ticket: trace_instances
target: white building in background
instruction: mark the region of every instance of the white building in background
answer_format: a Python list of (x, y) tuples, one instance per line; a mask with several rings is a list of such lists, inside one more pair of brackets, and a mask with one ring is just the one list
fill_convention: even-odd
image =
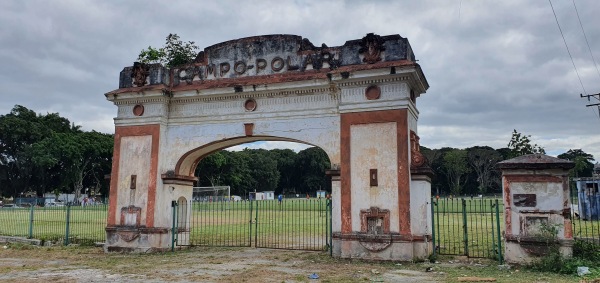
[(45, 201), (46, 203), (51, 202), (53, 202), (57, 200), (62, 202), (65, 203), (82, 203), (85, 198), (89, 198), (87, 194), (81, 194), (76, 200), (75, 194), (59, 194), (58, 197), (53, 193), (45, 193), (44, 195)]

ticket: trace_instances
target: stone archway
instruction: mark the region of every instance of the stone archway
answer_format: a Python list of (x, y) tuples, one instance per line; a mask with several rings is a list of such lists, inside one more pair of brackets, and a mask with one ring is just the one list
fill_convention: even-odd
[[(333, 252), (335, 256), (380, 259), (409, 259), (427, 256), (430, 250), (430, 220), (427, 207), (430, 185), (418, 148), (416, 100), (429, 86), (407, 40), (397, 35), (381, 36), (370, 34), (361, 39), (348, 41), (341, 47), (316, 47), (307, 39), (292, 35), (274, 35), (250, 37), (221, 43), (205, 48), (192, 64), (169, 69), (158, 64), (152, 65), (136, 64), (121, 71), (119, 89), (107, 93), (106, 97), (118, 107), (108, 220), (106, 249), (140, 251), (168, 249), (171, 219), (168, 212), (172, 201), (182, 197), (190, 200), (194, 168), (201, 157), (216, 150), (245, 142), (263, 140), (299, 141), (320, 147), (328, 154), (333, 167), (327, 172), (332, 176), (333, 214)], [(131, 219), (129, 213), (136, 213), (137, 223), (125, 223), (120, 219)]]

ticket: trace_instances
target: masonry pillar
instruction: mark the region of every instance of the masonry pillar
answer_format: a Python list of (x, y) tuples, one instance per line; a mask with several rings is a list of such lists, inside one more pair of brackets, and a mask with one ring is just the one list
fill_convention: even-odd
[[(171, 213), (173, 201), (187, 203), (192, 199), (192, 187), (196, 178), (192, 176), (185, 176), (175, 175), (172, 171), (165, 174), (159, 174), (161, 134), (161, 125), (156, 124), (149, 125), (117, 126), (115, 132), (115, 143), (113, 157), (113, 163), (110, 181), (110, 188), (109, 207), (107, 221), (105, 251), (145, 252), (170, 250), (172, 243), (173, 214)], [(179, 232), (184, 233), (189, 230), (189, 214), (180, 215)]]
[(546, 255), (550, 245), (554, 244), (558, 245), (561, 253), (565, 256), (572, 256), (572, 242), (573, 242), (569, 192), (568, 174), (570, 169), (574, 167), (574, 162), (540, 154), (531, 154), (500, 162), (497, 167), (502, 170), (503, 192), (503, 198), (505, 213), (505, 261), (513, 263), (528, 263), (537, 257)]
[(428, 257), (433, 251), (433, 247), (431, 242), (432, 232), (431, 189), (431, 179), (434, 174), (427, 159), (423, 156), (420, 150), (419, 138), (414, 131), (411, 131), (410, 139), (411, 143), (411, 161), (410, 165), (411, 177), (411, 183), (410, 187), (411, 191), (411, 228), (414, 240), (413, 249), (413, 257), (422, 259)]

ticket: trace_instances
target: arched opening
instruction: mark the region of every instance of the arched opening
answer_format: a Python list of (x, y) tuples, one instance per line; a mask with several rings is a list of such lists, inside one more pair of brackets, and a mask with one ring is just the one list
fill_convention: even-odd
[(273, 143), (271, 138), (267, 141), (244, 143), (248, 139), (228, 140), (224, 143), (212, 144), (198, 148), (182, 157), (182, 164), (194, 158), (193, 176), (197, 179), (191, 196), (190, 213), (190, 245), (215, 246), (244, 246), (312, 250), (322, 250), (331, 245), (331, 212), (330, 197), (332, 190), (332, 179), (326, 175), (326, 171), (331, 169), (331, 162), (328, 154), (321, 148), (304, 143), (293, 142)]
[(310, 197), (323, 197), (331, 192), (331, 180), (325, 175), (325, 171), (331, 169), (331, 163), (327, 154), (320, 148), (296, 143), (285, 142), (276, 144), (268, 143), (247, 143), (213, 152), (202, 157), (197, 163), (194, 174), (197, 179), (196, 187), (205, 187), (230, 186), (230, 196), (234, 199), (246, 200), (255, 199), (257, 195), (270, 199), (276, 198), (280, 194), (287, 198)]
[[(196, 167), (201, 160), (212, 153), (228, 148), (244, 144), (263, 141), (264, 142), (270, 142), (279, 141), (303, 144), (310, 146), (314, 146), (319, 147), (316, 144), (294, 139), (271, 136), (246, 136), (244, 137), (239, 137), (221, 140), (212, 142), (193, 149), (185, 153), (178, 161), (175, 168), (175, 174), (183, 176), (194, 176)], [(326, 152), (327, 157), (331, 163), (335, 163), (335, 161), (331, 162), (336, 158), (331, 157), (338, 154), (333, 152)]]

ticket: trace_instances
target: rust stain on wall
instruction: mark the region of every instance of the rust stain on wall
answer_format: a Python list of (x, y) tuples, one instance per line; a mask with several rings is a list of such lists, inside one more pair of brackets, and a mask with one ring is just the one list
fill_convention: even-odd
[(398, 205), (399, 225), (400, 233), (407, 235), (411, 233), (410, 222), (410, 187), (408, 149), (408, 145), (409, 139), (408, 134), (407, 109), (400, 109), (398, 110), (391, 110), (349, 113), (345, 113), (341, 114), (341, 198), (342, 205), (341, 210), (342, 233), (349, 233), (353, 231), (352, 225), (351, 204), (351, 192), (350, 177), (352, 173), (352, 169), (350, 165), (350, 156), (351, 152), (350, 143), (350, 125), (391, 122), (396, 122), (397, 128), (398, 158)]
[(150, 180), (148, 180), (148, 195), (146, 225), (148, 227), (153, 227), (154, 223), (154, 214), (156, 195), (156, 178), (158, 170), (158, 157), (159, 145), (160, 125), (156, 124), (151, 125), (135, 126), (124, 126), (115, 128), (114, 142), (113, 161), (111, 175), (109, 200), (110, 204), (107, 220), (107, 226), (114, 226), (116, 223), (118, 186), (119, 174), (119, 166), (121, 142), (121, 137), (151, 135), (152, 137), (151, 163), (149, 169)]

